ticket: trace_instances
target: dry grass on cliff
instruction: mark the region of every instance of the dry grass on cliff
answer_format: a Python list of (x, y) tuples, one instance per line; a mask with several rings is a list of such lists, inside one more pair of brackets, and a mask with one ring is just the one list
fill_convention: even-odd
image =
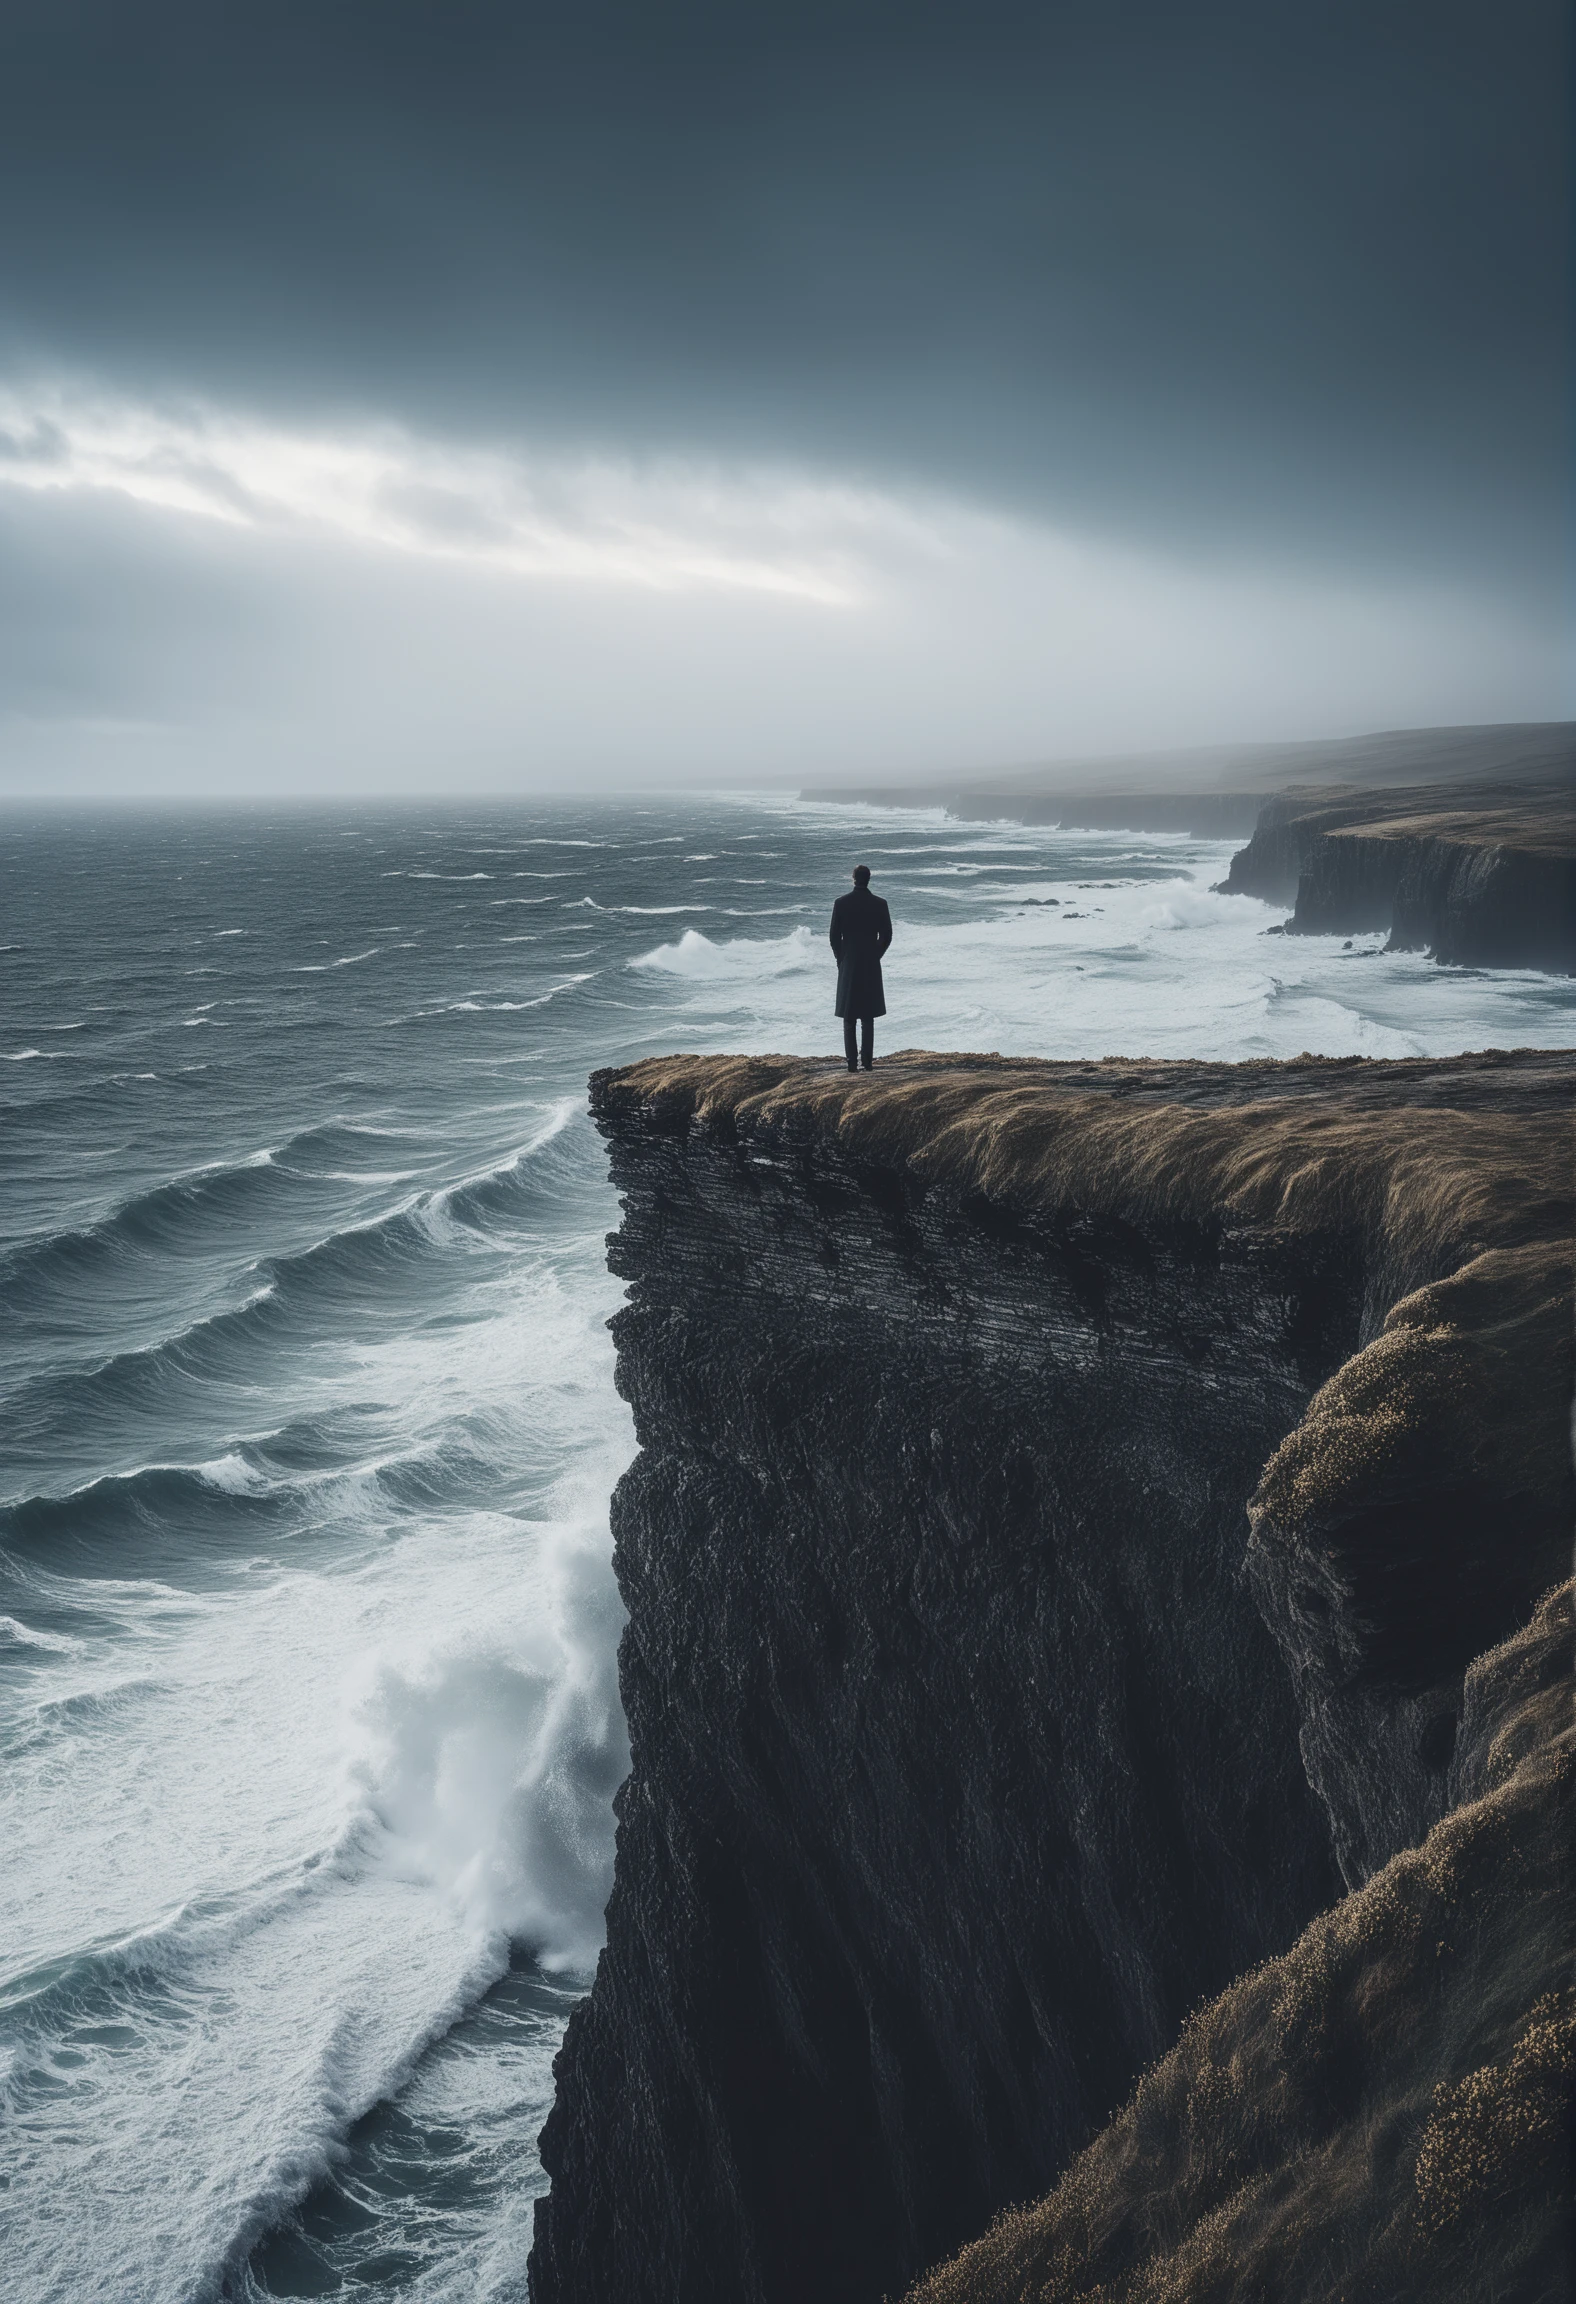
[(1565, 1431), (1576, 1366), (1570, 1250), (1561, 1243), (1542, 1242), (1514, 1251), (1492, 1250), (1473, 1258), (1448, 1278), (1408, 1295), (1390, 1309), (1379, 1336), (1335, 1372), (1267, 1463), (1249, 1510), (1255, 1530), (1264, 1522), (1304, 1540), (1351, 1517), (1367, 1499), (1405, 1487), (1522, 1496), (1542, 1512), (1556, 1513), (1570, 1480)]
[[(614, 1076), (618, 1098), (771, 1140), (828, 1140), (849, 1157), (905, 1170), (918, 1182), (1018, 1209), (1264, 1226), (1298, 1232), (1365, 1233), (1419, 1280), (1448, 1270), (1470, 1246), (1512, 1248), (1537, 1240), (1569, 1239), (1575, 1214), (1568, 1123), (1554, 1114), (1415, 1107), (1407, 1098), (1404, 1066), (1299, 1063), (1217, 1067), (1110, 1062), (1086, 1066), (910, 1053), (890, 1060), (870, 1079), (793, 1058), (657, 1058)], [(1197, 1081), (1236, 1074), (1254, 1099), (1194, 1100)], [(1388, 1074), (1395, 1084), (1388, 1101), (1354, 1101), (1352, 1082), (1369, 1086)], [(1278, 1073), (1299, 1093), (1275, 1096)]]
[(1570, 1672), (1572, 1586), (1548, 1597), (1529, 1628), (1475, 1666), (1468, 1685), (1502, 1702), (1483, 1728), (1482, 1793), (1308, 1930), (1289, 1954), (1244, 1978), (1190, 2021), (1174, 2050), (1142, 2079), (1132, 2101), (1042, 2202), (1003, 2215), (990, 2232), (912, 2290), (910, 2304), (1262, 2304), (1262, 2299), (1460, 2300), (1565, 2295), (1570, 2266), (1567, 2196), (1576, 2054), (1576, 1905), (1570, 1892), (1568, 1850), (1576, 1772), (1576, 1716)]
[(1360, 1247), (1375, 1308), (1389, 1307), (1380, 1333), (1333, 1377), (1267, 1466), (1253, 1509), (1289, 1533), (1334, 1523), (1378, 1483), (1477, 1479), (1552, 1500), (1568, 1478), (1563, 1415), (1576, 1365), (1571, 1309), (1576, 1202), (1567, 1116), (1408, 1102), (1409, 1066), (1340, 1062), (1220, 1067), (1110, 1062), (1095, 1066), (911, 1055), (891, 1060), (871, 1081), (793, 1058), (658, 1058), (615, 1076), (617, 1094), (635, 1104), (779, 1146), (830, 1140), (848, 1158), (904, 1171), (919, 1184), (1029, 1214), (1117, 1216), (1141, 1228), (1180, 1223), (1348, 1238)]
[(1565, 780), (1522, 784), (1442, 785), (1366, 789), (1354, 786), (1290, 786), (1279, 796), (1278, 819), (1339, 839), (1371, 839), (1410, 842), (1438, 840), (1455, 847), (1498, 847), (1557, 859), (1576, 856), (1576, 808)]
[(1334, 824), (1330, 829), (1330, 837), (1407, 841), (1437, 840), (1455, 847), (1479, 848), (1500, 847), (1522, 853), (1557, 859), (1576, 858), (1576, 810), (1563, 795), (1551, 792), (1530, 797), (1521, 805), (1469, 809), (1447, 803), (1419, 808), (1402, 803), (1391, 813), (1348, 825)]

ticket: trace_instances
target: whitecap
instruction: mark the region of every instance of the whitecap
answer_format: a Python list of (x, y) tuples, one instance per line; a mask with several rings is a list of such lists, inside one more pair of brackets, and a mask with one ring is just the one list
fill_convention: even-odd
[(289, 973), (322, 973), (357, 964), (378, 955), (383, 947), (372, 947), (362, 952), (344, 956), (328, 963), (302, 964), (291, 969)]
[(1217, 928), (1250, 922), (1256, 925), (1277, 911), (1284, 916), (1287, 907), (1267, 907), (1251, 896), (1218, 894), (1197, 880), (1150, 884), (1139, 916), (1144, 924), (1162, 930), (1184, 930)]
[(471, 998), (449, 1003), (440, 1008), (417, 1011), (383, 1020), (388, 1027), (430, 1020), (453, 1013), (520, 1013), (545, 1007), (562, 993), (590, 980), (595, 971), (583, 971), (562, 980), (540, 995), (517, 1001), (502, 1000), (489, 1002)]
[(690, 978), (724, 978), (747, 972), (753, 977), (781, 975), (821, 964), (825, 956), (820, 938), (801, 925), (779, 942), (739, 939), (717, 945), (697, 930), (687, 930), (677, 944), (664, 944), (631, 959), (627, 966)]
[(233, 1450), (218, 1458), (192, 1467), (195, 1474), (205, 1485), (223, 1493), (239, 1496), (254, 1495), (267, 1491), (271, 1485), (238, 1450)]
[(361, 1171), (322, 1169), (303, 1173), (310, 1173), (313, 1181), (342, 1183), (365, 1187), (390, 1187), (410, 1182), (422, 1172), (418, 1168), (395, 1171)]
[(50, 1654), (75, 1655), (83, 1652), (84, 1643), (78, 1640), (29, 1627), (13, 1616), (0, 1614), (0, 1639), (18, 1647), (27, 1648)]
[(594, 970), (577, 973), (553, 986), (546, 992), (531, 998), (518, 1000), (502, 999), (487, 1001), (472, 997), (449, 1004), (447, 1012), (477, 1012), (488, 1013), (521, 1012), (534, 1009), (547, 1005), (560, 993), (590, 980)]

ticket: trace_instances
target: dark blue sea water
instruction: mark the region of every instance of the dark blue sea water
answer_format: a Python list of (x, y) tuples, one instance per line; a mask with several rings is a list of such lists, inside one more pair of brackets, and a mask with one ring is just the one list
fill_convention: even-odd
[(595, 1961), (611, 1857), (610, 1798), (626, 1763), (613, 1660), (621, 1616), (608, 1565), (607, 1496), (633, 1445), (612, 1378), (603, 1236), (617, 1215), (583, 1097), (590, 1069), (669, 1047), (835, 1050), (828, 906), (862, 855), (897, 918), (883, 1043), (1085, 1054), (1404, 1053), (1572, 1040), (1573, 987), (1553, 979), (1446, 972), (1358, 941), (1263, 939), (1276, 912), (1209, 893), (1228, 852), (1179, 840), (948, 824), (939, 816), (714, 800), (457, 809), (386, 816), (0, 818), (0, 1803), (0, 2264), (13, 2304), (149, 2304), (372, 2291), (425, 2299), (523, 2298), (537, 2135), (563, 2020)]

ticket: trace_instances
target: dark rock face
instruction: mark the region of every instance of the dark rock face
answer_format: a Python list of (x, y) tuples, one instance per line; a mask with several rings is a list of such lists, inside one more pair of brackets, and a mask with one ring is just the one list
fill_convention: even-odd
[(1287, 926), (1288, 933), (1350, 935), (1391, 929), (1398, 891), (1414, 855), (1412, 844), (1393, 839), (1366, 838), (1334, 828), (1299, 842), (1305, 858), (1297, 880), (1294, 916)]
[(1442, 962), (1470, 965), (1535, 967), (1563, 973), (1576, 972), (1576, 858), (1521, 849), (1511, 843), (1475, 844), (1444, 836), (1406, 839), (1337, 829), (1315, 841), (1299, 883), (1291, 932), (1346, 934), (1389, 928), (1389, 949), (1423, 949)]
[[(900, 1055), (867, 1080), (792, 1059), (671, 1059), (596, 1077), (592, 1093), (626, 1211), (611, 1257), (631, 1291), (614, 1329), (642, 1451), (614, 1499), (615, 1563), (630, 1616), (619, 1663), (632, 1743), (605, 1954), (561, 2051), (530, 2276), (535, 2304), (768, 2304), (810, 2297), (873, 2304), (1053, 2182), (1204, 1999), (1285, 1947), (1352, 1882), (1352, 1961), (1379, 1957), (1364, 1932), (1374, 1870), (1476, 1791), (1499, 1746), (1478, 1657), (1569, 1563), (1572, 1195), (1567, 1128), (1576, 1057), (1530, 1052), (1391, 1064), (1052, 1065)], [(1400, 1968), (1388, 2013), (1363, 1982), (1351, 2001), (1409, 2070), (1455, 2083), (1466, 2034), (1431, 2063), (1422, 1988)], [(1344, 2118), (1315, 2069), (1286, 2151)], [(1217, 2207), (1239, 2183), (1233, 2142), (1203, 2188)], [(1251, 2035), (1275, 2065), (1279, 2020)], [(1350, 2152), (1374, 2148), (1356, 2113)]]
[[(1372, 1577), (1371, 1531), (1358, 1525), (1310, 1547), (1261, 1520), (1248, 1554), (1249, 1574), (1265, 1615), (1281, 1640), (1302, 1716), (1301, 1748), (1308, 1776), (1329, 1814), (1336, 1858), (1347, 1887), (1359, 1888), (1399, 1851), (1415, 1846), (1454, 1804), (1465, 1671), (1487, 1642), (1526, 1619), (1538, 1597), (1569, 1563), (1570, 1506), (1539, 1511), (1525, 1498), (1519, 1512), (1491, 1493), (1447, 1490), (1440, 1484), (1384, 1515), (1383, 1580)], [(1427, 1605), (1436, 1578), (1451, 1604), (1452, 1624)], [(1485, 1548), (1484, 1529), (1498, 1527), (1504, 1548)]]
[(1290, 1940), (1337, 1889), (1326, 1822), (1302, 1772), (1292, 1690), (1241, 1574), (1244, 1502), (1267, 1455), (1355, 1340), (1362, 1282), (1347, 1243), (1020, 1219), (851, 1166), (830, 1147), (631, 1122), (611, 1128), (613, 1169), (628, 1211), (613, 1257), (633, 1291), (614, 1328), (643, 1451), (615, 1499), (616, 1565), (631, 1618), (620, 1663), (632, 1747), (606, 1953), (562, 2050), (531, 2275), (536, 2304), (879, 2298), (1052, 2178), (1204, 1995)]
[(1304, 865), (1305, 847), (1312, 844), (1303, 827), (1309, 812), (1309, 796), (1304, 793), (1274, 796), (1264, 803), (1246, 847), (1234, 854), (1226, 877), (1217, 892), (1248, 895), (1270, 904), (1295, 904)]
[(1437, 960), (1466, 965), (1531, 967), (1576, 974), (1576, 856), (1530, 852), (1509, 844), (1463, 849), (1447, 839), (1424, 839), (1414, 848), (1396, 886), (1390, 940), (1392, 949), (1428, 949)]
[(1336, 2297), (1456, 2304), (1561, 2304), (1572, 2295), (1571, 2143), (1576, 2097), (1576, 1906), (1569, 1863), (1576, 1812), (1576, 1683), (1572, 1683), (1573, 1587), (1563, 1583), (1516, 1635), (1470, 1668), (1448, 1813), (1428, 1836), (1312, 1925), (1298, 1944), (1191, 2018), (1176, 2046), (1048, 2198), (1010, 2216), (913, 2290), (906, 2304), (1153, 2304), (1154, 2298), (1208, 2298), (1211, 2304), (1327, 2304)]
[(1235, 856), (1221, 890), (1296, 905), (1287, 932), (1344, 935), (1388, 930), (1390, 949), (1424, 949), (1442, 962), (1576, 972), (1576, 821), (1568, 780), (1559, 785), (1365, 794), (1306, 791), (1280, 795), (1266, 803), (1249, 844)]
[(1328, 1384), (1303, 1426), (1279, 1449), (1250, 1505), (1249, 1575), (1285, 1656), (1303, 1719), (1301, 1746), (1308, 1775), (1328, 1810), (1337, 1858), (1348, 1887), (1357, 1888), (1399, 1851), (1417, 1844), (1460, 1795), (1458, 1733), (1466, 1674), (1475, 1656), (1525, 1623), (1540, 1595), (1568, 1572), (1576, 1490), (1564, 1437), (1576, 1371), (1568, 1227), (1550, 1210), (1554, 1240), (1480, 1254), (1392, 1308), (1376, 1338)]

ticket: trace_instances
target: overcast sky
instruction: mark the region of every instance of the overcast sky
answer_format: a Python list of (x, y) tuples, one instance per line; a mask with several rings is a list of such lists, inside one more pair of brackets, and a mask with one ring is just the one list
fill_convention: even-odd
[(818, 5), (818, 1), (50, 0), (0, 18), (0, 791), (389, 791), (897, 775), (1077, 754), (1569, 712), (1568, 152), (1564, 0), (1064, 0)]

